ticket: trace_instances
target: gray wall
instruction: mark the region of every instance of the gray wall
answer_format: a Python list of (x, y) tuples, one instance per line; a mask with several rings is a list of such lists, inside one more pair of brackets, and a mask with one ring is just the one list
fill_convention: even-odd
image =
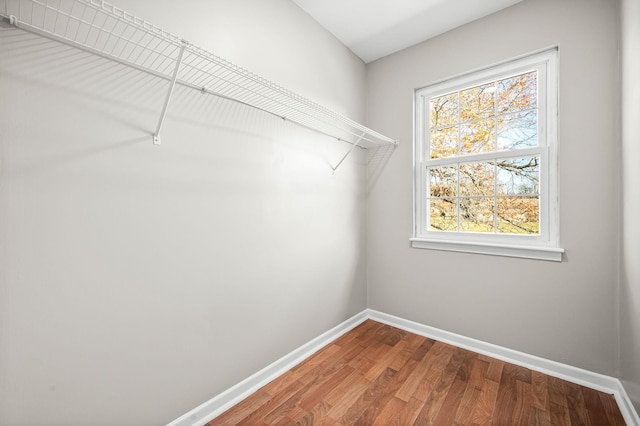
[(640, 413), (640, 224), (637, 220), (640, 216), (640, 168), (637, 164), (640, 160), (640, 89), (640, 24), (640, 0), (621, 0), (622, 80), (622, 172), (623, 176), (622, 195), (622, 266), (620, 299), (621, 303), (621, 376), (627, 392)]
[[(367, 111), (369, 124), (380, 131), (400, 138), (402, 142), (367, 199), (368, 307), (484, 341), (609, 375), (617, 375), (618, 321), (617, 300), (619, 233), (619, 188), (618, 53), (617, 2), (609, 0), (528, 0), (502, 11), (370, 64), (367, 71)], [(554, 45), (559, 45), (559, 169), (560, 241), (567, 254), (562, 263), (416, 249), (409, 248), (412, 225), (412, 122), (413, 90), (438, 80), (496, 63)]]
[[(177, 90), (164, 127), (162, 146), (151, 143), (168, 83), (26, 33), (0, 27), (0, 291), (0, 425), (137, 425), (166, 424), (366, 307), (363, 218), (365, 178), (363, 159), (356, 154), (333, 175), (327, 161), (336, 161), (348, 146), (250, 109), (186, 90)], [(364, 64), (289, 0), (229, 0), (180, 2), (119, 0), (118, 5), (184, 38), (357, 120), (364, 116)]]

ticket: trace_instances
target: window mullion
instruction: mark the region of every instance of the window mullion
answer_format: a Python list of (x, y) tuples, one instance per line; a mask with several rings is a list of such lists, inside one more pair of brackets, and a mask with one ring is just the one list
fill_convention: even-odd
[(456, 229), (458, 233), (460, 230), (460, 215), (461, 207), (460, 178), (460, 163), (458, 163), (456, 169), (456, 199), (455, 197), (456, 203)]
[[(494, 179), (493, 184), (493, 202), (494, 206), (493, 219), (493, 232), (495, 235), (498, 231), (497, 224), (498, 226), (498, 216), (497, 193), (497, 158), (495, 161), (494, 159), (493, 170)], [(497, 153), (498, 149), (498, 131), (499, 133), (498, 124), (498, 92), (497, 81), (494, 85), (493, 99), (494, 107), (494, 149)]]
[[(456, 205), (456, 231), (460, 233), (460, 218), (461, 204), (460, 181), (460, 164), (459, 159), (456, 163), (456, 199), (455, 197)], [(461, 125), (462, 121), (461, 112), (461, 93), (459, 90), (457, 93), (457, 152), (458, 156), (460, 155), (462, 143)]]
[(497, 180), (497, 175), (498, 171), (497, 160), (494, 164), (494, 174), (496, 177), (494, 181), (494, 188), (495, 214), (494, 218), (495, 222), (495, 227), (494, 227), (496, 235), (498, 232), (498, 219), (499, 221), (498, 212), (498, 201)]
[(452, 157), (440, 158), (425, 160), (424, 165), (435, 167), (451, 164), (455, 164), (459, 162), (473, 162), (490, 161), (494, 159), (502, 159), (520, 157), (525, 157), (539, 155), (543, 151), (544, 147), (537, 147), (522, 149), (507, 151), (500, 151)]

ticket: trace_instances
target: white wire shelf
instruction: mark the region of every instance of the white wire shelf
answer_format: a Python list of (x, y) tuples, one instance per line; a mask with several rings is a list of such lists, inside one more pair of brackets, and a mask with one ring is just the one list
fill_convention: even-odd
[(18, 28), (64, 43), (161, 78), (170, 82), (166, 99), (154, 137), (154, 143), (159, 144), (161, 130), (174, 86), (180, 85), (255, 108), (342, 141), (364, 148), (388, 145), (397, 145), (397, 141), (372, 130), (348, 118), (267, 80), (192, 44), (104, 1), (98, 0), (0, 0), (0, 16)]

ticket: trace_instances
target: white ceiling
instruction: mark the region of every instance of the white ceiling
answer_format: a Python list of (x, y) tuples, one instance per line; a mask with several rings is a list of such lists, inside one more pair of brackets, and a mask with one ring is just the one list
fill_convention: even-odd
[(523, 0), (292, 0), (340, 40), (366, 63), (403, 49), (462, 25), (510, 6)]

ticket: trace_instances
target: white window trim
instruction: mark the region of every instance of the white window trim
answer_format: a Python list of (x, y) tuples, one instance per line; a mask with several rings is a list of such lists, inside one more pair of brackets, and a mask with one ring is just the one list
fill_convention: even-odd
[[(557, 146), (558, 79), (557, 60), (557, 48), (552, 48), (480, 70), (442, 81), (436, 82), (415, 90), (414, 103), (414, 226), (413, 235), (410, 241), (413, 248), (431, 249), (556, 261), (562, 261), (563, 249), (559, 247), (558, 221)], [(540, 143), (538, 147), (522, 150), (504, 152), (505, 156), (518, 156), (524, 154), (535, 154), (541, 156), (540, 190), (541, 216), (541, 234), (534, 236), (430, 231), (423, 228), (426, 213), (426, 162), (434, 163), (434, 160), (424, 158), (426, 137), (424, 117), (430, 96), (440, 95), (448, 90), (453, 91), (501, 78), (506, 74), (513, 74), (538, 68), (540, 80), (538, 89), (539, 101), (539, 116), (545, 118), (539, 120), (538, 131)], [(460, 157), (464, 162), (481, 159), (483, 154)]]

